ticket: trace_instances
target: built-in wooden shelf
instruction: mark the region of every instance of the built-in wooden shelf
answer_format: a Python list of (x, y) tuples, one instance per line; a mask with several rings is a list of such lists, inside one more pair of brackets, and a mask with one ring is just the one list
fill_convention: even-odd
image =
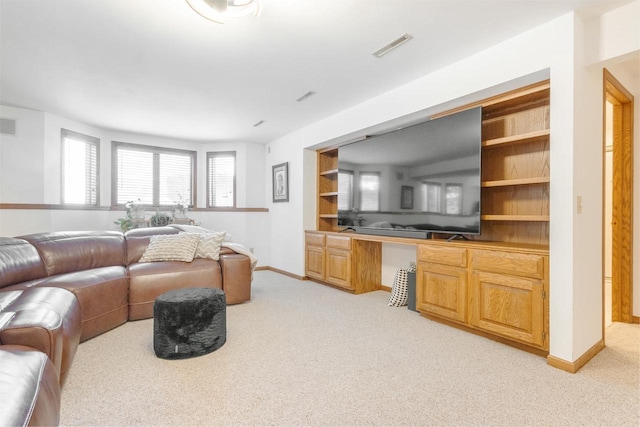
[(320, 175), (324, 176), (327, 175), (337, 174), (338, 173), (338, 169), (332, 169), (330, 170), (320, 171), (319, 174)]
[(550, 134), (550, 130), (548, 129), (537, 131), (531, 132), (524, 134), (516, 135), (493, 139), (485, 141), (482, 141), (482, 148), (504, 147), (517, 144), (521, 144), (535, 142), (544, 140), (548, 138)]
[(550, 177), (533, 177), (535, 178), (530, 178), (510, 179), (506, 180), (484, 181), (481, 183), (481, 187), (486, 188), (495, 187), (514, 186), (523, 185), (542, 184), (546, 184), (550, 183)]
[[(471, 236), (473, 240), (527, 244), (549, 245), (550, 138), (550, 81), (544, 81), (434, 115), (430, 119), (444, 116), (480, 105), (482, 109), (482, 156), (481, 181), (483, 230), (481, 236)], [(338, 224), (338, 146), (318, 150), (317, 165), (318, 176), (317, 197), (317, 230), (329, 232), (343, 229)]]
[(481, 220), (492, 221), (515, 221), (538, 222), (549, 222), (549, 215), (481, 215)]

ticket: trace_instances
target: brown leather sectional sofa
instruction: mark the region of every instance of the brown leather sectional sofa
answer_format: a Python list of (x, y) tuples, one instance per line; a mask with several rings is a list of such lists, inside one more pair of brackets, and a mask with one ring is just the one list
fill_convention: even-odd
[(191, 262), (168, 261), (145, 263), (138, 262), (148, 245), (152, 235), (179, 233), (179, 229), (170, 226), (132, 230), (126, 233), (112, 231), (98, 232), (54, 232), (7, 238), (0, 237), (0, 425), (54, 425), (59, 423), (60, 405), (60, 390), (67, 376), (79, 343), (116, 327), (128, 321), (153, 317), (153, 304), (157, 296), (169, 290), (186, 287), (213, 287), (225, 290), (227, 304), (241, 303), (250, 300), (252, 267), (249, 257), (223, 247), (218, 261), (210, 259), (195, 259)]

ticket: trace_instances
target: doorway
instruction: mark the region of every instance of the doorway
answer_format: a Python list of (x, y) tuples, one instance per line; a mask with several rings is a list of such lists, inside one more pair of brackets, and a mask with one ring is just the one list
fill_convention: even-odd
[(604, 153), (603, 198), (603, 240), (604, 244), (603, 265), (603, 340), (605, 327), (611, 322), (633, 323), (632, 303), (633, 281), (632, 277), (633, 251), (632, 245), (633, 219), (632, 215), (633, 201), (633, 115), (634, 103), (633, 96), (608, 70), (604, 69), (603, 86)]

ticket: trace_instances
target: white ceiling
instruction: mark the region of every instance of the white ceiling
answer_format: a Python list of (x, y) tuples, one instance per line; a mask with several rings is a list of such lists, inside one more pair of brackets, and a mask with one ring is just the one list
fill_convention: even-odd
[[(577, 8), (589, 13), (612, 9), (630, 1), (543, 0), (495, 1), (469, 0), (446, 1), (418, 0), (263, 0), (262, 15), (221, 25), (208, 21), (195, 13), (184, 0), (0, 0), (0, 103), (48, 112), (104, 128), (190, 140), (259, 142), (266, 143), (364, 101)], [(371, 53), (405, 33), (411, 34), (414, 39), (379, 60)], [(311, 90), (317, 94), (300, 103), (295, 100)], [(252, 126), (262, 119), (266, 122), (258, 127)]]

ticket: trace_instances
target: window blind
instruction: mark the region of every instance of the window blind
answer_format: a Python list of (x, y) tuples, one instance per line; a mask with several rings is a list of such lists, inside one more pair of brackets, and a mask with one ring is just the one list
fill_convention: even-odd
[(379, 184), (380, 178), (378, 173), (364, 172), (360, 174), (360, 181), (359, 185), (360, 195), (360, 211), (379, 211), (379, 190), (380, 186)]
[(441, 184), (437, 183), (432, 183), (426, 182), (422, 184), (423, 196), (423, 205), (422, 209), (424, 212), (428, 212), (441, 213)]
[(353, 171), (339, 171), (338, 176), (338, 210), (345, 211), (349, 211), (353, 209)]
[(462, 185), (458, 184), (447, 184), (445, 189), (446, 209), (446, 214), (451, 215), (460, 215), (462, 212)]
[(98, 184), (99, 180), (98, 169), (98, 156), (99, 140), (100, 139), (63, 129), (61, 134), (62, 138), (62, 172), (61, 199), (63, 204), (71, 204), (94, 205), (98, 205)]
[(160, 147), (147, 146), (114, 142), (116, 165), (115, 184), (115, 205), (123, 205), (130, 201), (139, 202), (146, 205), (159, 206), (169, 206), (181, 201), (193, 206), (194, 182), (194, 169), (196, 153), (192, 151), (167, 149)]
[(235, 207), (235, 168), (236, 152), (209, 152), (207, 155), (207, 196), (208, 200), (207, 207)]

